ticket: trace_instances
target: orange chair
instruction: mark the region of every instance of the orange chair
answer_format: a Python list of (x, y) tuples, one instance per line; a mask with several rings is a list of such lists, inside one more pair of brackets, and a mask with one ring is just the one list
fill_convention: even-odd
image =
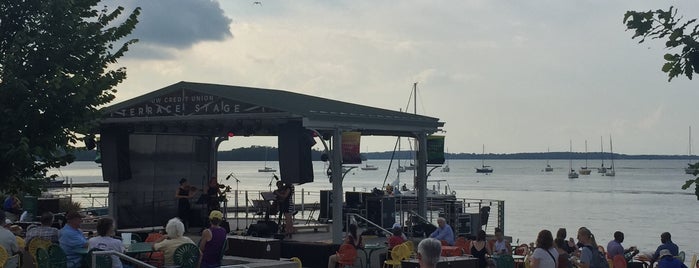
[(353, 245), (349, 244), (342, 244), (337, 252), (338, 260), (337, 264), (341, 267), (353, 267), (357, 257), (357, 251), (355, 247)]
[[(153, 251), (155, 252), (150, 252), (145, 259), (145, 262), (155, 266), (158, 267), (162, 267), (164, 264), (164, 255), (162, 251)], [(145, 242), (150, 242), (152, 243), (158, 240), (164, 236), (163, 234), (159, 233), (150, 233), (145, 240)]]
[(496, 240), (494, 239), (490, 239), (492, 240), (488, 240), (486, 245), (489, 251), (490, 252), (494, 252), (495, 244)]
[(529, 251), (529, 246), (526, 244), (521, 244), (515, 249), (514, 254), (517, 255), (528, 255)]
[(615, 255), (613, 259), (613, 267), (616, 268), (627, 268), (627, 262), (624, 257), (623, 255)]
[(455, 246), (459, 247), (461, 250), (463, 255), (464, 254), (469, 254), (470, 256), (470, 241), (463, 237), (458, 237), (455, 242)]

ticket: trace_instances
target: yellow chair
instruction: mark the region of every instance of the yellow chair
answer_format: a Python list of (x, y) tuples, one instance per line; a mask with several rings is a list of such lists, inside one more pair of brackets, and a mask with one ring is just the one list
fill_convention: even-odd
[(524, 262), (524, 267), (527, 268), (531, 268), (531, 264), (529, 259), (530, 255), (525, 255)]
[(384, 264), (383, 265), (384, 268), (389, 267), (389, 266), (393, 268), (398, 267), (401, 265), (402, 260), (406, 259), (410, 257), (410, 251), (407, 244), (403, 243), (402, 244), (395, 246), (391, 251), (391, 259), (389, 260), (385, 260)]
[(414, 242), (410, 240), (408, 240), (403, 243), (404, 244), (405, 244), (410, 252), (409, 257), (413, 257), (416, 256), (416, 252), (414, 244)]
[(48, 249), (51, 244), (52, 244), (50, 240), (43, 239), (41, 238), (35, 238), (30, 241), (30, 242), (28, 246), (28, 249), (31, 256), (33, 260), (34, 264), (37, 264), (37, 249), (41, 248), (49, 250)]
[(9, 257), (7, 251), (3, 248), (5, 247), (0, 246), (0, 267), (4, 267)]
[(696, 267), (697, 263), (697, 254), (694, 254), (691, 260), (690, 267), (691, 268), (698, 268)]
[(303, 267), (302, 265), (302, 261), (297, 257), (292, 257), (290, 260), (295, 263), (298, 264), (298, 268), (302, 268)]
[(606, 261), (607, 259), (608, 267), (610, 268), (614, 268), (614, 264), (612, 259), (607, 258)]

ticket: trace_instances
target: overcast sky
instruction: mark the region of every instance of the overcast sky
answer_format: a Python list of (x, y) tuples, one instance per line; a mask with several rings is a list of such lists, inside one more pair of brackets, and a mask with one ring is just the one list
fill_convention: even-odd
[[(439, 118), (445, 123), (446, 145), (450, 152), (480, 152), (483, 143), (489, 153), (523, 152), (567, 151), (569, 140), (573, 140), (573, 151), (584, 151), (584, 141), (588, 139), (590, 151), (599, 151), (600, 136), (604, 136), (606, 149), (612, 134), (615, 152), (631, 154), (687, 154), (688, 126), (694, 125), (699, 138), (699, 81), (681, 77), (668, 84), (666, 74), (660, 71), (663, 61), (663, 43), (655, 41), (638, 44), (625, 29), (622, 19), (626, 10), (647, 10), (676, 6), (686, 18), (699, 18), (699, 1), (604, 0), (582, 1), (543, 0), (423, 1), (261, 1), (260, 5), (251, 1), (167, 0), (130, 1), (117, 2), (131, 10), (139, 4), (143, 9), (134, 37), (141, 39), (118, 64), (127, 68), (128, 79), (118, 87), (117, 101), (123, 101), (181, 81), (203, 82), (279, 89), (395, 110), (405, 108), (414, 82), (418, 82), (418, 113)], [(363, 137), (361, 150), (380, 151), (393, 149), (395, 139)], [(223, 144), (228, 148), (253, 144), (276, 145), (276, 139), (239, 138)]]

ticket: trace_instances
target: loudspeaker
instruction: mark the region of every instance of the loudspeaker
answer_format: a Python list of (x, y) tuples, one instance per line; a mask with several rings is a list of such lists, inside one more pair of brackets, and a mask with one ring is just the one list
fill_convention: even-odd
[(349, 209), (358, 209), (364, 207), (363, 202), (363, 194), (365, 193), (359, 192), (346, 192), (345, 195), (345, 199), (346, 207)]
[(371, 197), (366, 199), (365, 203), (367, 212), (367, 219), (384, 228), (388, 229), (392, 228), (392, 227), (395, 222), (395, 197)]
[(333, 196), (332, 191), (326, 190), (321, 190), (320, 193), (320, 206), (319, 219), (332, 219), (332, 212)]
[(466, 214), (462, 214), (458, 216), (457, 221), (456, 229), (457, 235), (466, 235), (464, 236), (472, 235), (476, 235), (481, 229), (480, 215), (477, 213), (468, 213)]
[(105, 181), (115, 180), (119, 180), (119, 181), (131, 179), (130, 155), (129, 134), (127, 129), (112, 127), (101, 129), (101, 136), (100, 147), (102, 162), (103, 177)]
[(273, 234), (277, 232), (278, 228), (278, 224), (276, 222), (272, 221), (258, 221), (258, 223), (250, 225), (247, 232), (247, 235), (251, 236), (260, 237), (269, 237)]
[(310, 131), (302, 127), (301, 122), (293, 121), (279, 126), (278, 141), (279, 164), (282, 181), (288, 183), (297, 184), (301, 184), (309, 182), (313, 182), (314, 178), (311, 153), (311, 148), (315, 143)]

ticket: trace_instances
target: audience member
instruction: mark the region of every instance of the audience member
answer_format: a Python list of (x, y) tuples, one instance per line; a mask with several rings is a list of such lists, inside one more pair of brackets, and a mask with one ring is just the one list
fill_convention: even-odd
[(68, 268), (79, 267), (80, 268), (83, 254), (77, 249), (83, 249), (87, 247), (87, 240), (80, 229), (81, 221), (84, 216), (76, 211), (71, 211), (66, 214), (66, 224), (59, 232), (59, 244), (66, 255)]
[(388, 248), (389, 250), (398, 245), (401, 244), (406, 241), (403, 234), (402, 229), (399, 224), (398, 226), (394, 226), (391, 230), (392, 234), (388, 239)]
[[(92, 249), (94, 248), (102, 250), (111, 250), (123, 253), (125, 248), (121, 240), (113, 238), (115, 234), (114, 221), (110, 218), (100, 218), (97, 223), (96, 227), (98, 236), (90, 238), (88, 241), (88, 249)], [(112, 268), (119, 268), (123, 267), (123, 266), (118, 256), (113, 255), (111, 256), (112, 262)]]
[(556, 268), (557, 266), (559, 252), (555, 248), (553, 244), (553, 238), (552, 233), (548, 230), (542, 230), (538, 234), (536, 242), (536, 248), (533, 253), (531, 257), (531, 268)]
[(490, 255), (491, 253), (486, 244), (486, 234), (484, 230), (479, 230), (475, 240), (471, 242), (470, 249), (471, 254), (473, 257), (478, 259), (478, 268), (484, 268), (488, 266), (488, 263), (486, 255)]
[(22, 209), (21, 202), (17, 196), (13, 194), (9, 195), (8, 195), (4, 201), (3, 205), (4, 215), (5, 213), (5, 218), (11, 221), (11, 222), (15, 222), (19, 220), (20, 216), (22, 213)]
[[(578, 267), (583, 268), (602, 268), (594, 261), (598, 258), (602, 258), (598, 250), (598, 246), (596, 240), (594, 236), (589, 229), (585, 227), (581, 227), (578, 231), (578, 239), (581, 245), (582, 243), (580, 258)], [(600, 260), (606, 262), (606, 258), (604, 260)]]
[(496, 226), (495, 231), (495, 240), (494, 245), (492, 250), (493, 254), (507, 255), (511, 255), (511, 247), (510, 243), (506, 240), (504, 238), (504, 234), (502, 229)]
[(658, 260), (660, 253), (661, 250), (666, 249), (674, 256), (676, 256), (679, 254), (679, 250), (677, 245), (672, 242), (671, 238), (671, 234), (668, 232), (663, 232), (661, 235), (661, 243), (662, 243), (656, 250), (652, 257), (653, 260)]
[(607, 246), (607, 258), (612, 259), (617, 255), (622, 255), (627, 262), (631, 260), (634, 255), (638, 254), (639, 251), (633, 246), (625, 250), (621, 244), (624, 240), (624, 234), (620, 231), (616, 231), (614, 234), (614, 239), (609, 242)]
[(572, 237), (568, 240), (566, 242), (567, 232), (565, 228), (559, 228), (557, 232), (556, 239), (554, 240), (557, 245), (558, 245), (569, 254), (571, 254), (577, 250), (576, 245), (574, 240)]
[(32, 239), (37, 238), (45, 239), (50, 241), (53, 243), (58, 243), (59, 232), (58, 228), (52, 227), (53, 220), (54, 218), (52, 212), (44, 212), (41, 216), (40, 221), (41, 225), (36, 227), (30, 228), (26, 233), (26, 243), (28, 246)]
[(558, 255), (557, 268), (573, 268), (572, 262), (568, 259), (572, 256), (566, 251), (566, 249), (568, 245), (567, 241), (564, 239), (560, 239), (556, 238), (554, 241), (554, 246), (555, 246), (558, 253)]
[(455, 238), (454, 235), (453, 230), (450, 225), (446, 224), (446, 222), (445, 218), (441, 217), (439, 217), (437, 221), (438, 225), (438, 227), (435, 231), (431, 233), (430, 238), (434, 238), (441, 241), (445, 241), (449, 246), (453, 246), (455, 242)]
[(225, 229), (219, 225), (223, 220), (223, 213), (217, 210), (212, 210), (209, 215), (210, 227), (203, 231), (199, 247), (202, 252), (201, 268), (212, 268), (221, 266), (221, 252), (223, 249), (223, 245), (225, 241), (227, 233)]
[[(358, 228), (356, 224), (357, 223), (350, 223), (349, 227), (348, 228), (349, 230), (346, 235), (344, 241), (345, 244), (349, 244), (354, 246), (355, 249), (358, 249), (363, 248), (363, 244), (362, 240), (360, 236), (358, 236), (357, 230)], [(337, 264), (339, 256), (336, 254), (334, 254), (329, 257), (328, 262), (328, 268), (334, 268)]]
[(418, 244), (417, 253), (417, 257), (419, 261), (420, 268), (436, 268), (438, 262), (440, 258), (441, 252), (441, 243), (438, 239), (428, 238), (423, 240)]
[(184, 223), (178, 218), (173, 218), (168, 221), (165, 229), (166, 235), (157, 240), (153, 246), (153, 249), (157, 251), (162, 251), (164, 256), (164, 266), (174, 266), (174, 252), (180, 245), (188, 243), (195, 244), (189, 237), (184, 236), (185, 228)]
[(662, 249), (659, 253), (659, 257), (657, 268), (687, 268), (687, 266), (680, 260), (674, 257), (675, 255), (672, 254), (669, 249)]
[[(0, 227), (0, 245), (7, 251), (8, 255), (13, 255), (20, 251), (17, 241), (14, 234), (8, 229), (4, 227)], [(0, 222), (5, 222), (6, 218), (5, 213), (0, 213)]]

